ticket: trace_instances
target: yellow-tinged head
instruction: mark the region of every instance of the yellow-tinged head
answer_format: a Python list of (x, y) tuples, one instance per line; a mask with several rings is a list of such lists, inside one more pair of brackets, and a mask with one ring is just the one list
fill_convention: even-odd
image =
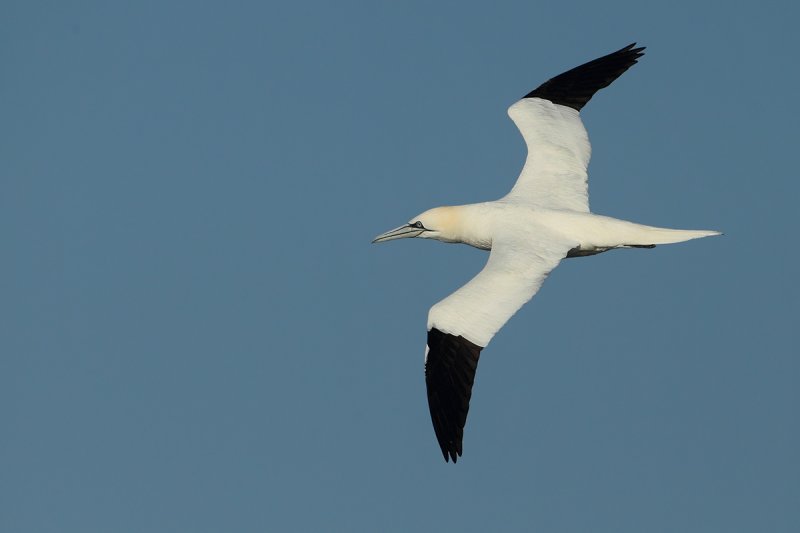
[(431, 209), (413, 218), (406, 224), (378, 236), (371, 242), (378, 243), (396, 239), (417, 237), (434, 239), (446, 242), (460, 242), (461, 214), (457, 207), (446, 206)]

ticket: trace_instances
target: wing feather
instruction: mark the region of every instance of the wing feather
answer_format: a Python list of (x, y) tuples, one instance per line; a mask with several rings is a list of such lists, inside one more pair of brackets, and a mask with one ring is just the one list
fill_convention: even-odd
[(505, 199), (519, 201), (550, 209), (568, 209), (581, 212), (589, 212), (587, 170), (591, 154), (591, 147), (587, 133), (576, 110), (538, 98), (527, 98), (519, 101), (509, 108), (508, 113), (517, 126), (526, 142), (528, 153), (525, 164), (516, 183)]
[(553, 209), (566, 209), (583, 212), (589, 212), (587, 169), (592, 152), (587, 133), (578, 113), (598, 90), (608, 86), (634, 64), (643, 54), (644, 47), (636, 48), (634, 43), (617, 51), (579, 66), (552, 78), (539, 86), (509, 108), (508, 113), (519, 129), (527, 145), (528, 153), (524, 167), (515, 185), (505, 199)]
[(459, 336), (444, 333), (433, 327), (428, 333), (425, 366), (426, 387), (430, 413), (435, 433), (446, 462), (451, 460), (455, 463), (462, 452), (463, 430), (466, 422), (474, 379), (480, 354), (482, 348)]
[(462, 453), (463, 430), (465, 426), (480, 352), (510, 317), (536, 293), (546, 277), (574, 244), (557, 237), (548, 238), (547, 234), (539, 233), (535, 236), (527, 234), (523, 240), (494, 241), (488, 262), (484, 269), (465, 285), (430, 309), (428, 324), (428, 339), (425, 364), (426, 385), (430, 412), (435, 433), (445, 459), (455, 462)]
[(567, 106), (579, 111), (584, 107), (597, 91), (610, 85), (628, 69), (635, 64), (644, 53), (644, 47), (635, 48), (636, 42), (607, 55), (583, 64), (550, 79), (526, 95), (524, 98), (542, 98), (557, 104)]

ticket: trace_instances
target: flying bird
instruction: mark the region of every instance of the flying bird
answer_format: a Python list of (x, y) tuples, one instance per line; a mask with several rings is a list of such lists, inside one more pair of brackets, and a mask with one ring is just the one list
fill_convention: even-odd
[(487, 264), (472, 280), (432, 307), (428, 314), (425, 374), (428, 401), (435, 434), (445, 460), (455, 463), (462, 454), (463, 433), (480, 353), (504, 324), (536, 293), (549, 273), (565, 258), (588, 256), (619, 248), (646, 248), (720, 234), (716, 231), (669, 229), (644, 225), (591, 213), (588, 202), (587, 169), (592, 149), (579, 113), (597, 91), (609, 85), (642, 57), (644, 48), (634, 44), (574, 68), (548, 80), (511, 106), (507, 112), (522, 134), (528, 149), (527, 159), (515, 185), (507, 195), (499, 200), (467, 205), (438, 207), (414, 217), (406, 224), (375, 237), (374, 243), (404, 238), (434, 239), (449, 243), (463, 243), (490, 252)]

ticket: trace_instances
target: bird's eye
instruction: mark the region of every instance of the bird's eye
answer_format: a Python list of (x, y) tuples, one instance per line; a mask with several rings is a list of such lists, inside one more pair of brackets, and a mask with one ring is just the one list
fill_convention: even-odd
[(421, 229), (423, 228), (423, 223), (422, 225), (421, 221), (418, 221), (413, 224), (414, 227)]

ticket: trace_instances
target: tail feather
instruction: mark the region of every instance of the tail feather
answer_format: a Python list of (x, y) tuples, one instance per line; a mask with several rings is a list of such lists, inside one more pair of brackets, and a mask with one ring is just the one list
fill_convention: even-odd
[(720, 235), (721, 232), (710, 230), (686, 230), (662, 228), (650, 227), (642, 227), (642, 233), (636, 237), (638, 242), (631, 243), (627, 243), (628, 246), (642, 246), (666, 244), (677, 243), (704, 237)]
[(562, 226), (575, 231), (574, 237), (581, 245), (575, 250), (571, 251), (572, 256), (579, 255), (589, 255), (620, 247), (650, 247), (656, 245), (675, 243), (722, 234), (713, 230), (689, 230), (665, 228), (645, 225), (595, 214), (566, 217)]

